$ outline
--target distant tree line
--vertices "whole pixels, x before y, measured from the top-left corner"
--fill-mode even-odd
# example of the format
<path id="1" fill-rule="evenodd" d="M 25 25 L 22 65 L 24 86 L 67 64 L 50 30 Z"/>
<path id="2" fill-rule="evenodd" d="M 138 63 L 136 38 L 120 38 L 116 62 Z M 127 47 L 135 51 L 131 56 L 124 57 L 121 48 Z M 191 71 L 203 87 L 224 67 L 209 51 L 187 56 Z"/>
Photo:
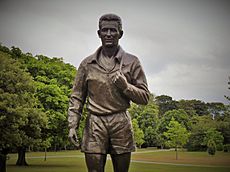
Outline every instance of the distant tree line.
<path id="1" fill-rule="evenodd" d="M 0 162 L 1 172 L 5 167 L 6 157 L 9 152 L 18 151 L 18 156 L 17 165 L 27 165 L 25 158 L 25 153 L 27 149 L 32 151 L 74 149 L 67 139 L 68 134 L 67 119 L 68 100 L 71 93 L 72 85 L 77 71 L 73 65 L 63 62 L 63 58 L 51 58 L 41 55 L 34 56 L 29 53 L 23 53 L 19 48 L 13 47 L 10 48 L 0 45 L 0 131 L 1 135 L 0 140 Z M 226 150 L 229 151 L 230 137 L 230 113 L 229 106 L 219 102 L 214 102 L 206 103 L 200 100 L 181 100 L 177 101 L 167 95 L 156 96 L 152 94 L 148 105 L 137 105 L 133 103 L 129 109 L 132 119 L 135 140 L 138 147 L 143 147 L 176 148 L 186 148 L 190 151 L 206 151 L 209 145 L 214 145 L 218 151 Z M 81 141 L 86 114 L 84 109 L 81 125 L 78 134 Z M 229 100 L 229 96 L 224 97 Z"/>

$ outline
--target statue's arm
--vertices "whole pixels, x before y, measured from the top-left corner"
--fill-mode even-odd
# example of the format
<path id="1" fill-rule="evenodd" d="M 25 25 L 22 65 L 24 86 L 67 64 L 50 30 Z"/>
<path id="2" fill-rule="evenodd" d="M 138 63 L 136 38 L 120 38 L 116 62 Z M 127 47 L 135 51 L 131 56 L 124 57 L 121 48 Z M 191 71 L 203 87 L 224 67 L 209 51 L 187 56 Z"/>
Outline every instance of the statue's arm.
<path id="1" fill-rule="evenodd" d="M 131 71 L 132 79 L 132 83 L 127 83 L 127 87 L 123 92 L 129 99 L 135 103 L 140 104 L 144 104 L 145 106 L 148 102 L 150 93 L 149 92 L 146 77 L 142 67 L 139 61 L 140 60 L 136 60 L 133 70 Z"/>
<path id="2" fill-rule="evenodd" d="M 123 93 L 129 99 L 135 103 L 140 104 L 147 104 L 149 99 L 149 92 L 145 75 L 140 63 L 138 59 L 136 59 L 130 72 L 131 73 L 132 81 L 133 82 L 129 83 L 124 75 L 124 74 L 119 71 L 118 71 L 113 79 L 114 84 L 119 88 L 120 88 Z"/>
<path id="3" fill-rule="evenodd" d="M 76 144 L 73 139 L 75 137 L 77 140 L 76 129 L 78 129 L 82 113 L 83 108 L 86 98 L 87 94 L 86 79 L 86 75 L 85 70 L 82 64 L 81 64 L 78 70 L 73 86 L 72 93 L 69 100 L 68 117 L 68 125 L 70 130 L 69 131 L 69 136 L 70 140 Z"/>

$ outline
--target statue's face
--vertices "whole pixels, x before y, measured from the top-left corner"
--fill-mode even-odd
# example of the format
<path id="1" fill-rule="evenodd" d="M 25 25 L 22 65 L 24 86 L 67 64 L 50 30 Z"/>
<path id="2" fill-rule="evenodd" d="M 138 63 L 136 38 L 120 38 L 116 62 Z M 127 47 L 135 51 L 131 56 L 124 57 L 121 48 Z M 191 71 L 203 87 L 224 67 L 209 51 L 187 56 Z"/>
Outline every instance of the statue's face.
<path id="1" fill-rule="evenodd" d="M 102 46 L 111 47 L 117 46 L 120 38 L 122 37 L 122 31 L 119 31 L 118 23 L 115 21 L 102 21 L 101 29 L 99 31 L 98 29 L 98 34 L 101 39 L 102 42 Z"/>

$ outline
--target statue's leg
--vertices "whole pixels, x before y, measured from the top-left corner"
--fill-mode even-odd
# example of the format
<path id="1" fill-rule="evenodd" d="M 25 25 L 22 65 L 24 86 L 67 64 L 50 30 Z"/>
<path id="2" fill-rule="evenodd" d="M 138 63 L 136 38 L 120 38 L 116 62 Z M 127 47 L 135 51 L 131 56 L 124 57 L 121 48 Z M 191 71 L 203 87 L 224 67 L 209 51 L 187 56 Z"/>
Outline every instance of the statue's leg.
<path id="1" fill-rule="evenodd" d="M 106 159 L 107 155 L 105 154 L 97 154 L 85 153 L 85 159 L 88 170 L 88 172 L 104 172 L 105 162 L 106 164 Z"/>
<path id="2" fill-rule="evenodd" d="M 114 172 L 128 172 L 130 163 L 131 153 L 129 152 L 130 153 L 116 154 L 111 154 L 111 156 L 113 164 Z"/>

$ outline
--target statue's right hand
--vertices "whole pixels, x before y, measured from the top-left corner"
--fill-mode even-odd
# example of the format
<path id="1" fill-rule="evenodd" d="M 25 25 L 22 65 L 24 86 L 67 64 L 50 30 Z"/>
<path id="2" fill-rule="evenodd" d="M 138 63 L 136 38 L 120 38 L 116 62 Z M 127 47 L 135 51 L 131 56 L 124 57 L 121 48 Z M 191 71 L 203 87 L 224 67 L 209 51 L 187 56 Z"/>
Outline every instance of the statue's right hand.
<path id="1" fill-rule="evenodd" d="M 80 145 L 79 144 L 78 138 L 76 132 L 75 128 L 70 128 L 69 132 L 69 136 L 68 136 L 70 141 L 71 141 L 78 149 Z"/>

